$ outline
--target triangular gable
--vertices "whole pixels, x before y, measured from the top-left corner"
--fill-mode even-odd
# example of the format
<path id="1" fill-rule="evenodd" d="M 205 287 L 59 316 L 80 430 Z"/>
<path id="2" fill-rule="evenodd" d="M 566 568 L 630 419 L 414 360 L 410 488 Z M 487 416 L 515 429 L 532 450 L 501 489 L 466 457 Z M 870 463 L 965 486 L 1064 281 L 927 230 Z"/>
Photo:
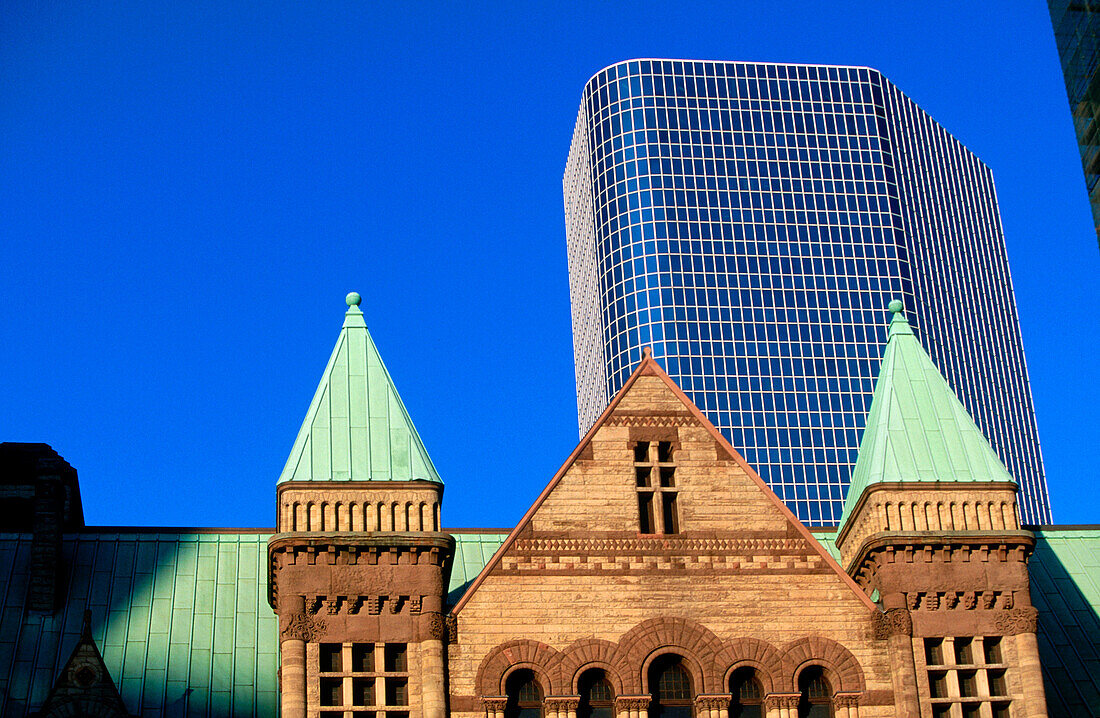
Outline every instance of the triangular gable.
<path id="1" fill-rule="evenodd" d="M 415 428 L 373 341 L 358 306 L 359 294 L 351 293 L 344 324 L 284 468 L 278 481 L 401 481 L 417 480 L 442 482 Z"/>
<path id="2" fill-rule="evenodd" d="M 1014 482 L 1011 475 L 919 342 L 901 310 L 901 302 L 892 302 L 890 307 L 894 314 L 859 451 L 840 522 L 843 526 L 863 491 L 871 484 L 903 482 Z"/>
<path id="3" fill-rule="evenodd" d="M 579 458 L 584 455 L 597 432 L 607 423 L 641 376 L 656 376 L 663 382 L 696 421 L 707 430 L 717 444 L 745 473 L 761 492 L 767 501 L 771 502 L 794 530 L 806 540 L 812 551 L 820 556 L 824 565 L 837 575 L 869 609 L 876 609 L 875 605 L 843 570 L 836 561 L 766 484 L 658 364 L 646 347 L 641 362 L 612 401 L 573 451 L 455 606 L 451 613 L 459 613 L 488 577 L 501 563 L 504 556 L 531 524 L 535 515 Z"/>
<path id="4" fill-rule="evenodd" d="M 129 714 L 114 683 L 91 634 L 91 610 L 84 612 L 81 636 L 69 659 L 60 673 L 42 707 L 35 715 L 39 718 L 51 718 L 55 716 L 94 715 L 106 718 L 129 718 Z"/>

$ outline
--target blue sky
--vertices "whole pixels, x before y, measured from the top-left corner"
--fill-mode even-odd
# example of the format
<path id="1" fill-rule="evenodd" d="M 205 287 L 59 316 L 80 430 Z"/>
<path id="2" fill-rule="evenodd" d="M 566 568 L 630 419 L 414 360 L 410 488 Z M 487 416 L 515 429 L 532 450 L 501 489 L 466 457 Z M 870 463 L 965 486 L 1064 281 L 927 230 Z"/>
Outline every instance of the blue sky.
<path id="1" fill-rule="evenodd" d="M 576 444 L 577 430 L 560 179 L 583 84 L 600 67 L 635 56 L 869 65 L 880 70 L 992 167 L 997 184 L 1056 522 L 1100 522 L 1100 502 L 1091 490 L 1098 419 L 1100 339 L 1091 327 L 1100 263 L 1045 3 L 882 3 L 821 2 L 486 4 L 275 3 L 37 2 L 9 1 L 0 23 L 0 440 L 48 442 L 78 469 L 89 524 L 267 526 L 274 524 L 274 485 L 340 327 L 346 291 L 359 290 L 372 333 L 447 487 L 443 521 L 449 526 L 508 526 L 515 522 Z"/>

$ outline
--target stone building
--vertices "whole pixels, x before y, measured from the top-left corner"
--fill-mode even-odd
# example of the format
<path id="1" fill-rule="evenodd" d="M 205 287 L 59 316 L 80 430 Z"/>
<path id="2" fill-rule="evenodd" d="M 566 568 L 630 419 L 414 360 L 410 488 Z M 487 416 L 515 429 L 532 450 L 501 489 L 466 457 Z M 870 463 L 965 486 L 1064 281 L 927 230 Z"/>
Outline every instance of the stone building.
<path id="1" fill-rule="evenodd" d="M 378 353 L 352 293 L 343 327 L 276 488 L 279 524 L 274 531 L 85 527 L 75 471 L 46 445 L 0 444 L 0 669 L 0 716 L 269 716 L 310 718 L 795 718 L 803 716 L 939 718 L 1100 715 L 1100 619 L 1100 530 L 1086 527 L 1021 527 L 1015 483 L 924 352 L 897 303 L 849 495 L 839 527 L 810 530 L 803 526 L 648 354 L 514 529 L 505 532 L 441 529 L 442 483 Z"/>

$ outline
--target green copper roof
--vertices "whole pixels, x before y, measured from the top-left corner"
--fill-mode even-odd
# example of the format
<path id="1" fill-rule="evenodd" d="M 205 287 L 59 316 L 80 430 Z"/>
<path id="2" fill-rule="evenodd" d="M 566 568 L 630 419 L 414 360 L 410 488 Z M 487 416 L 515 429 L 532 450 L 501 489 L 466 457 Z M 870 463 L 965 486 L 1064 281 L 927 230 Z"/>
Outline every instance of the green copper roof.
<path id="1" fill-rule="evenodd" d="M 359 305 L 361 296 L 353 292 L 347 296 L 348 307 L 340 334 L 282 473 L 278 481 L 392 481 L 425 480 L 442 483 L 431 461 L 368 331 Z"/>
<path id="2" fill-rule="evenodd" d="M 455 553 L 448 588 L 447 602 L 450 607 L 455 605 L 509 535 L 508 531 L 451 530 L 455 542 Z"/>
<path id="3" fill-rule="evenodd" d="M 129 530 L 68 533 L 63 538 L 65 604 L 53 616 L 25 612 L 32 540 L 30 534 L 0 534 L 0 716 L 29 716 L 41 706 L 80 638 L 85 608 L 91 611 L 91 634 L 129 712 L 147 718 L 175 716 L 275 716 L 278 708 L 278 620 L 266 601 L 267 532 L 208 533 L 165 530 L 154 532 Z"/>
<path id="4" fill-rule="evenodd" d="M 894 313 L 880 370 L 840 522 L 842 526 L 865 488 L 875 483 L 892 482 L 965 482 L 1013 481 L 1011 476 L 963 406 L 921 346 L 902 312 L 901 301 L 893 300 L 889 309 Z"/>
<path id="5" fill-rule="evenodd" d="M 1036 547 L 1029 563 L 1032 601 L 1039 612 L 1038 640 L 1048 708 L 1049 718 L 1073 718 L 1081 716 L 1100 716 L 1100 527 L 1045 527 L 1036 531 Z"/>

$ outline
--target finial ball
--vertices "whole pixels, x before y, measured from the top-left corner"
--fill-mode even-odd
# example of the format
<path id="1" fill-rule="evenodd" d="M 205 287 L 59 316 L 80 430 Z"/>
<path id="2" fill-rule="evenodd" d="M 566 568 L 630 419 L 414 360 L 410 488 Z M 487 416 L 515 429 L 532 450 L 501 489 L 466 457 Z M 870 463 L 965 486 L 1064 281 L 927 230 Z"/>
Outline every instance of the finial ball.
<path id="1" fill-rule="evenodd" d="M 896 314 L 903 311 L 903 302 L 899 299 L 894 299 L 889 302 L 888 306 L 888 310 L 892 313 Z"/>
<path id="2" fill-rule="evenodd" d="M 355 292 L 349 292 L 346 297 L 346 303 L 348 307 L 357 306 L 361 303 L 361 297 L 359 293 Z"/>

